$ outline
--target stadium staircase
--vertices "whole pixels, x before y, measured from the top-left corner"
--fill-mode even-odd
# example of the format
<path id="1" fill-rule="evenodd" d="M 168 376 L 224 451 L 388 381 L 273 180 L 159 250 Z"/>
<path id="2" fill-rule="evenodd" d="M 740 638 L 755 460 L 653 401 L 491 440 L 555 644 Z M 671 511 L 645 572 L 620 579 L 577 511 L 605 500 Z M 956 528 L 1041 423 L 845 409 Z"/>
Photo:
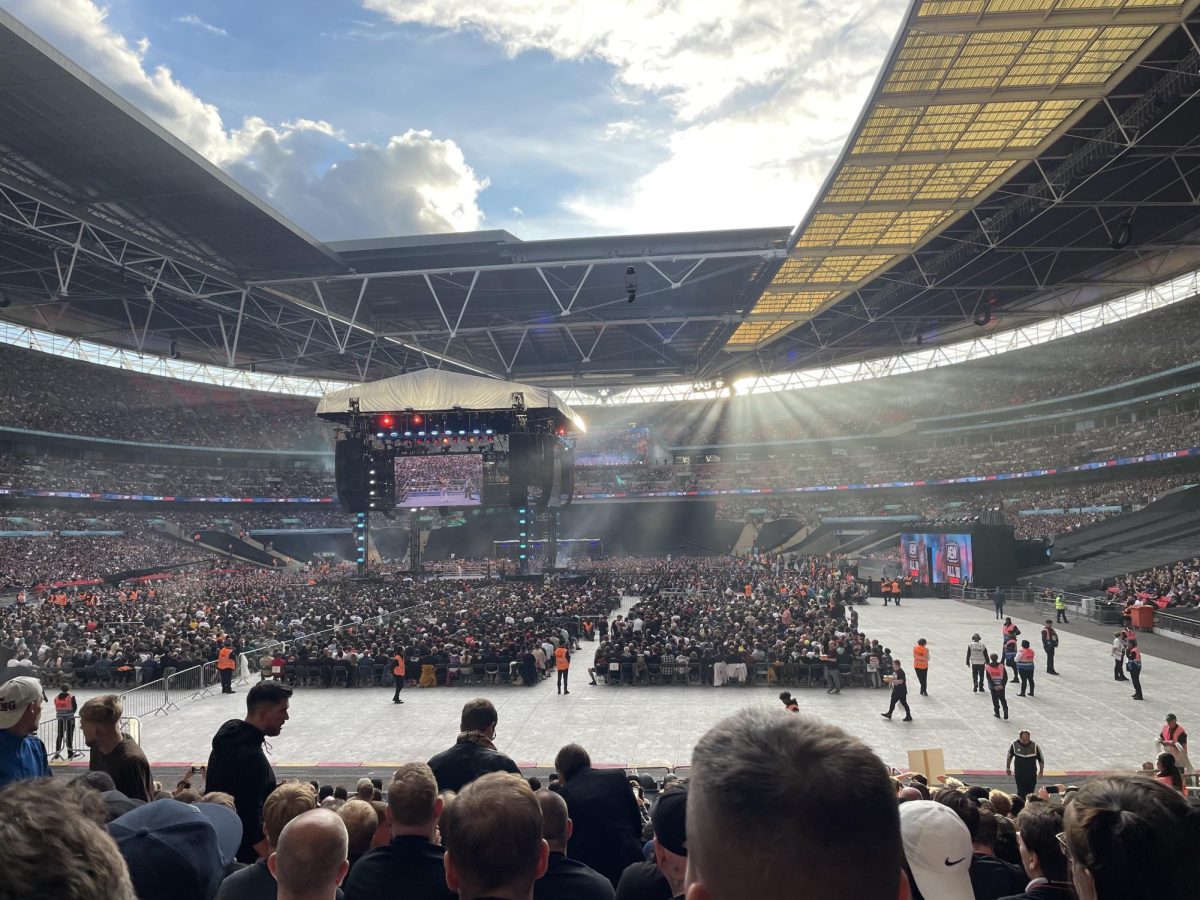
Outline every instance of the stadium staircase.
<path id="1" fill-rule="evenodd" d="M 734 554 L 744 554 L 748 552 L 753 548 L 757 546 L 763 549 L 757 540 L 760 530 L 759 526 L 753 523 L 746 523 L 742 529 L 734 545 L 733 550 Z"/>
<path id="2" fill-rule="evenodd" d="M 1139 510 L 1114 517 L 1059 537 L 1054 546 L 1055 569 L 1048 571 L 1042 566 L 1037 573 L 1022 573 L 1018 581 L 1065 591 L 1086 591 L 1099 589 L 1116 577 L 1197 557 L 1200 543 L 1200 486 L 1188 486 L 1168 493 Z"/>
<path id="3" fill-rule="evenodd" d="M 229 558 L 255 566 L 283 571 L 300 571 L 301 564 L 274 551 L 268 551 L 257 541 L 249 542 L 227 531 L 209 528 L 186 531 L 172 522 L 160 521 L 151 527 L 158 533 L 195 548 L 200 548 L 222 557 Z"/>

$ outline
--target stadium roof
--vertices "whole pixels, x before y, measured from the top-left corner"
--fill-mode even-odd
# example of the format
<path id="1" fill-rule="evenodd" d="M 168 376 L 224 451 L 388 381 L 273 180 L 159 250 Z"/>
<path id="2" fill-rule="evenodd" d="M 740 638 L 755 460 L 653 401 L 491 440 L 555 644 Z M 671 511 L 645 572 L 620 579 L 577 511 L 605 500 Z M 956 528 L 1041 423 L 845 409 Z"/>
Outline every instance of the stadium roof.
<path id="1" fill-rule="evenodd" d="M 0 316 L 18 323 L 122 347 L 245 369 L 361 381 L 430 366 L 591 392 L 634 384 L 700 383 L 891 353 L 901 347 L 962 339 L 976 315 L 1014 324 L 1046 318 L 1200 265 L 1194 234 L 1200 222 L 1200 51 L 1195 0 L 925 0 L 912 5 L 874 91 L 821 193 L 798 227 L 524 242 L 503 230 L 321 244 L 0 11 L 0 267 L 0 290 L 11 303 Z M 628 303 L 628 267 L 637 279 L 635 302 Z"/>

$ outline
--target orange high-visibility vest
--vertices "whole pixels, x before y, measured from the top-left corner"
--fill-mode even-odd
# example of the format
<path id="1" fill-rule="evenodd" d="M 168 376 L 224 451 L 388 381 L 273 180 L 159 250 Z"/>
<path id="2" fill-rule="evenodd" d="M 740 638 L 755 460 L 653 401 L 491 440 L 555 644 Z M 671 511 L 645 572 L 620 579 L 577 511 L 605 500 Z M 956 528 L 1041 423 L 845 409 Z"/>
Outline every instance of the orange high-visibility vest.
<path id="1" fill-rule="evenodd" d="M 397 655 L 394 658 L 393 676 L 404 677 L 406 673 L 404 657 Z"/>
<path id="2" fill-rule="evenodd" d="M 554 651 L 556 662 L 556 669 L 560 671 L 568 670 L 569 666 L 568 652 L 564 647 L 559 647 Z"/>
<path id="3" fill-rule="evenodd" d="M 233 669 L 236 667 L 236 663 L 232 656 L 232 652 L 231 648 L 222 648 L 219 652 L 218 659 L 216 663 L 216 668 L 220 670 Z"/>
<path id="4" fill-rule="evenodd" d="M 914 668 L 923 669 L 928 669 L 929 652 L 927 647 L 917 645 L 913 647 L 914 664 Z"/>

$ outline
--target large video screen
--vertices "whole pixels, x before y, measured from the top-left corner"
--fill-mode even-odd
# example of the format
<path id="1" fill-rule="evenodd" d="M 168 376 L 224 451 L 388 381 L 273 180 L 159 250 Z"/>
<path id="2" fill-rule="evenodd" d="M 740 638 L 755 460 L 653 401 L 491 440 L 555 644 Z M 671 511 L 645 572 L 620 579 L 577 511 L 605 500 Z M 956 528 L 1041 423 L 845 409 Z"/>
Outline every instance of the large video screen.
<path id="1" fill-rule="evenodd" d="M 929 533 L 902 533 L 900 551 L 904 573 L 924 584 L 941 584 L 960 585 L 973 580 L 973 562 L 972 537 L 967 534 Z"/>
<path id="2" fill-rule="evenodd" d="M 395 457 L 395 506 L 402 508 L 477 506 L 481 504 L 481 492 L 483 481 L 483 459 L 481 454 L 457 453 L 402 456 Z"/>

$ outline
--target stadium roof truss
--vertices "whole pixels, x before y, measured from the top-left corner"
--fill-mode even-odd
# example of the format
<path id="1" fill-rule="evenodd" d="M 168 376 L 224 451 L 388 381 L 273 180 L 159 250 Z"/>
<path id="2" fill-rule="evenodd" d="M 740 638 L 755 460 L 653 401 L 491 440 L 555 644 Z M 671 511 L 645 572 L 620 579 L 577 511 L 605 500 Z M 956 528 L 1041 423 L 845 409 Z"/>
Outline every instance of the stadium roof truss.
<path id="1" fill-rule="evenodd" d="M 790 237 L 788 256 L 771 275 L 749 318 L 731 332 L 724 346 L 729 351 L 759 351 L 764 372 L 800 353 L 814 361 L 840 341 L 842 355 L 879 346 L 863 339 L 863 325 L 888 324 L 893 344 L 911 339 L 938 318 L 927 302 L 932 289 L 957 291 L 943 301 L 960 321 L 970 321 L 985 292 L 999 283 L 994 271 L 962 277 L 976 258 L 989 253 L 1023 276 L 1003 299 L 1094 281 L 1094 277 L 1054 277 L 1046 255 L 1096 247 L 1098 230 L 1111 242 L 1118 218 L 1148 206 L 1196 207 L 1199 111 L 1190 104 L 1191 121 L 1178 131 L 1156 127 L 1191 101 L 1197 89 L 1197 30 L 1187 24 L 1197 9 L 1197 0 L 917 0 L 911 8 L 868 102 L 817 199 Z M 1151 152 L 1161 173 L 1154 188 L 1095 177 L 1140 152 Z M 1076 212 L 1055 228 L 1034 231 L 1029 223 L 1050 207 Z M 857 321 L 848 323 L 822 313 L 839 309 Z M 1078 214 L 1085 206 L 1095 211 L 1084 228 Z M 1169 196 L 1162 195 L 1163 180 L 1177 183 Z"/>
<path id="2" fill-rule="evenodd" d="M 112 346 L 124 365 L 140 367 L 133 354 L 166 357 L 176 348 L 197 379 L 307 393 L 332 381 L 365 381 L 429 366 L 553 386 L 576 403 L 717 396 L 750 375 L 756 391 L 787 383 L 786 373 L 847 365 L 979 337 L 971 318 L 993 305 L 1006 326 L 1048 321 L 1200 267 L 1200 47 L 1195 0 L 916 0 L 839 159 L 800 226 L 731 231 L 524 241 L 502 231 L 320 243 L 0 10 L 0 189 L 0 333 L 44 348 L 75 340 L 83 358 L 102 357 L 89 342 Z M 1138 237 L 1119 249 L 1111 247 L 1132 221 Z M 636 301 L 628 303 L 629 266 L 637 280 Z"/>

